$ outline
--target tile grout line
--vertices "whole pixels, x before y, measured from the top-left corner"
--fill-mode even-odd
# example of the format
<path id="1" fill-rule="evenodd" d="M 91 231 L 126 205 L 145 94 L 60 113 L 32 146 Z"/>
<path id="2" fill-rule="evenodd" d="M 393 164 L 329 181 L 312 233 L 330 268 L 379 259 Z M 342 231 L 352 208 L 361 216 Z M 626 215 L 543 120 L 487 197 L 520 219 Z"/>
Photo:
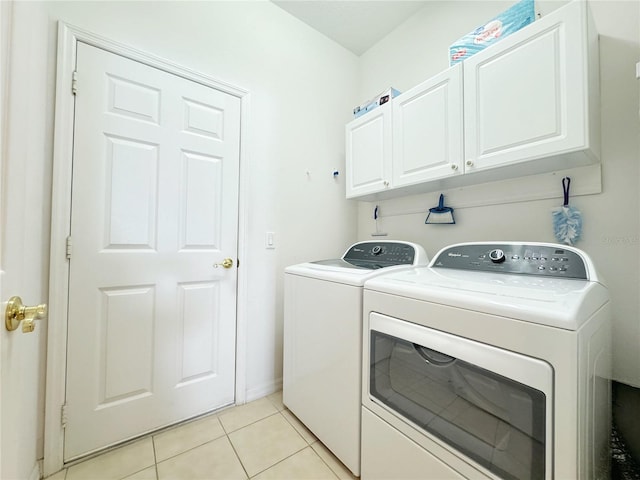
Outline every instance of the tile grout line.
<path id="1" fill-rule="evenodd" d="M 288 456 L 280 460 L 266 468 L 258 472 L 252 477 L 249 477 L 248 476 L 249 480 L 254 479 L 259 475 L 276 466 L 282 463 L 292 457 L 298 454 L 306 449 L 311 447 L 310 445 L 306 445 L 306 446 L 299 450 L 294 452 Z M 315 451 L 313 452 L 317 455 Z"/>
<path id="2" fill-rule="evenodd" d="M 159 480 L 158 463 L 157 459 L 157 455 L 155 441 L 155 435 L 151 435 L 151 439 L 152 443 L 154 458 L 154 464 L 155 476 L 156 480 Z"/>
<path id="3" fill-rule="evenodd" d="M 338 473 L 331 466 L 313 447 L 312 445 L 316 443 L 321 443 L 326 450 L 332 455 L 334 454 L 317 438 L 313 432 L 309 431 L 315 439 L 312 443 L 307 443 L 307 447 L 311 448 L 312 450 L 338 480 L 341 478 Z M 285 419 L 303 439 L 306 443 L 307 442 L 297 429 L 295 425 L 284 415 L 282 415 Z M 285 407 L 285 411 L 286 410 L 300 423 L 306 428 L 307 428 L 297 417 Z M 284 410 L 280 411 L 281 415 Z M 336 458 L 337 462 L 339 460 Z"/>
<path id="4" fill-rule="evenodd" d="M 284 418 L 277 406 L 268 397 L 265 397 L 274 408 L 276 412 L 249 423 L 249 424 L 243 426 L 232 431 L 228 431 L 219 415 L 218 420 L 233 451 L 245 474 L 247 479 L 255 478 L 255 475 L 252 477 L 250 476 L 231 439 L 230 434 L 237 432 L 241 430 L 273 416 L 280 414 Z M 258 475 L 263 472 L 258 472 L 256 475 Z M 270 469 L 273 465 L 269 467 Z"/>
<path id="5" fill-rule="evenodd" d="M 227 436 L 234 433 L 239 431 L 245 428 L 255 424 L 261 421 L 274 416 L 278 414 L 281 414 L 281 412 L 277 411 L 274 413 L 272 413 L 266 416 L 245 425 L 236 429 L 231 431 L 227 431 L 227 430 L 224 426 L 223 422 L 221 420 L 220 422 L 224 431 Z"/>
<path id="6" fill-rule="evenodd" d="M 336 479 L 340 480 L 341 478 L 338 473 L 332 467 L 313 447 L 312 445 L 316 443 L 323 443 L 319 440 L 317 440 L 311 444 L 309 446 L 320 459 L 329 469 L 336 478 Z M 322 444 L 325 449 L 332 455 L 333 455 L 333 451 L 332 453 L 327 447 Z M 335 457 L 338 462 L 340 461 Z"/>
<path id="7" fill-rule="evenodd" d="M 253 479 L 264 472 L 268 470 L 290 458 L 304 450 L 311 447 L 306 441 L 293 426 L 282 413 L 281 411 L 276 412 L 293 428 L 294 432 L 300 436 L 306 445 L 302 448 L 294 452 L 283 459 L 280 460 L 266 468 L 258 472 L 250 478 L 247 472 L 247 477 L 249 480 Z M 273 415 L 264 418 L 269 418 L 275 415 Z M 317 455 L 315 451 L 313 452 Z"/>
<path id="8" fill-rule="evenodd" d="M 157 460 L 157 455 L 155 464 L 156 466 L 160 463 L 173 459 L 183 454 L 194 450 L 208 444 L 218 440 L 228 435 L 224 429 L 224 428 L 218 418 L 219 422 L 223 431 L 223 434 L 217 437 L 211 439 L 199 444 L 186 449 L 187 450 L 180 451 L 164 459 L 159 462 Z M 154 456 L 155 454 L 155 440 L 154 442 Z M 159 474 L 158 477 L 159 479 Z"/>
<path id="9" fill-rule="evenodd" d="M 244 472 L 247 479 L 250 479 L 248 472 L 237 451 L 233 443 L 229 437 L 229 436 L 225 431 L 225 436 L 232 449 L 234 453 Z M 224 426 L 223 429 L 224 431 Z"/>
<path id="10" fill-rule="evenodd" d="M 223 434 L 198 445 L 193 446 L 183 451 L 178 452 L 171 456 L 163 459 L 162 462 L 169 460 L 203 446 L 226 436 L 233 448 L 233 444 L 228 436 L 231 434 L 237 432 L 245 428 L 255 424 L 261 421 L 279 414 L 284 418 L 280 411 L 277 411 L 241 427 L 228 432 L 223 423 L 218 416 L 216 416 L 223 432 Z M 157 456 L 155 444 L 155 434 L 150 434 L 154 451 L 154 464 L 156 467 L 156 478 L 159 479 L 159 475 L 157 467 L 158 465 Z M 238 456 L 236 451 L 234 447 L 234 453 Z M 137 471 L 130 474 L 138 473 Z M 238 459 L 242 465 L 242 463 L 238 457 Z M 248 473 L 246 478 L 249 478 Z M 285 418 L 285 421 L 289 422 Z"/>
<path id="11" fill-rule="evenodd" d="M 226 413 L 230 413 L 233 409 L 252 403 L 251 401 L 242 405 L 234 405 L 222 409 L 214 413 L 207 414 L 197 418 L 193 419 L 187 423 L 195 422 L 196 421 L 207 416 L 214 416 L 218 421 L 224 434 L 201 444 L 184 451 L 176 454 L 169 458 L 162 460 L 164 461 L 201 446 L 226 436 L 233 447 L 233 444 L 228 436 L 234 433 L 268 418 L 272 417 L 277 414 L 282 414 L 282 410 L 269 398 L 270 394 L 260 398 L 266 399 L 271 406 L 275 409 L 275 412 L 268 414 L 265 416 L 255 420 L 234 430 L 228 430 L 221 419 L 221 416 Z M 287 408 L 282 403 L 283 410 Z M 182 426 L 179 423 L 177 427 Z M 170 428 L 167 430 L 171 430 L 171 426 Z"/>

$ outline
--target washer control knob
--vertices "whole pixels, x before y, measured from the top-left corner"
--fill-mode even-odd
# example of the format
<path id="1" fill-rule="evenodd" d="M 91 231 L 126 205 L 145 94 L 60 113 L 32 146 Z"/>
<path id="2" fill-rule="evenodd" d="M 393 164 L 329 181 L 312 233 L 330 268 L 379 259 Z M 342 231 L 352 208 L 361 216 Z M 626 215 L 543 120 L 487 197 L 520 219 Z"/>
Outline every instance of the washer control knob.
<path id="1" fill-rule="evenodd" d="M 505 256 L 504 252 L 500 249 L 494 249 L 489 253 L 489 257 L 493 263 L 500 263 L 504 262 L 506 257 Z"/>
<path id="2" fill-rule="evenodd" d="M 379 255 L 382 251 L 382 250 L 381 246 L 377 245 L 373 247 L 371 251 L 373 254 L 374 255 Z"/>

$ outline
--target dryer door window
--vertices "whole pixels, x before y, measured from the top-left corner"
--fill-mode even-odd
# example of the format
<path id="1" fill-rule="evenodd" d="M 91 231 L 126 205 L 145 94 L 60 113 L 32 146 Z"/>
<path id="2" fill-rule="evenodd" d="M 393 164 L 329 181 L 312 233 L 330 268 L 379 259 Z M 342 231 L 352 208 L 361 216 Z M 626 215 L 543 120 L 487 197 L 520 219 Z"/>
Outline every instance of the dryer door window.
<path id="1" fill-rule="evenodd" d="M 537 479 L 545 476 L 546 395 L 541 391 L 464 360 L 407 339 L 371 330 L 369 392 L 383 406 L 408 420 L 416 426 L 441 440 L 492 472 L 505 479 Z"/>

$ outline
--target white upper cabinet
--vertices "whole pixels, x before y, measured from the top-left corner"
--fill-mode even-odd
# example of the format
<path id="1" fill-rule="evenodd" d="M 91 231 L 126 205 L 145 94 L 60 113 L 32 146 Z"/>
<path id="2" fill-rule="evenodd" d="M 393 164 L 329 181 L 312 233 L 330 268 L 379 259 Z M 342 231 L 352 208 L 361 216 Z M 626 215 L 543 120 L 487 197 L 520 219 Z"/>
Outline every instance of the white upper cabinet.
<path id="1" fill-rule="evenodd" d="M 463 173 L 462 65 L 456 65 L 395 98 L 390 102 L 347 124 L 346 131 L 347 198 L 358 197 L 388 191 L 393 193 L 399 187 L 420 184 L 432 180 Z"/>
<path id="2" fill-rule="evenodd" d="M 597 48 L 591 48 L 597 41 L 597 35 L 589 20 L 586 1 L 574 1 L 464 61 L 465 168 L 468 172 L 545 158 L 554 160 L 546 162 L 550 168 L 565 168 L 598 161 L 598 65 Z"/>
<path id="3" fill-rule="evenodd" d="M 462 86 L 462 64 L 457 65 L 409 90 L 393 100 L 393 133 L 392 186 L 397 187 L 415 184 L 463 173 L 463 119 Z"/>
<path id="4" fill-rule="evenodd" d="M 392 145 L 391 134 L 391 103 L 389 102 L 346 125 L 346 159 L 347 179 L 346 194 L 347 198 L 355 197 L 385 190 L 390 186 L 391 176 L 391 153 Z"/>
<path id="5" fill-rule="evenodd" d="M 560 170 L 596 163 L 599 159 L 599 139 L 600 133 L 598 37 L 585 1 L 575 0 L 497 43 L 395 98 L 391 102 L 368 113 L 347 125 L 347 197 L 382 198 Z"/>

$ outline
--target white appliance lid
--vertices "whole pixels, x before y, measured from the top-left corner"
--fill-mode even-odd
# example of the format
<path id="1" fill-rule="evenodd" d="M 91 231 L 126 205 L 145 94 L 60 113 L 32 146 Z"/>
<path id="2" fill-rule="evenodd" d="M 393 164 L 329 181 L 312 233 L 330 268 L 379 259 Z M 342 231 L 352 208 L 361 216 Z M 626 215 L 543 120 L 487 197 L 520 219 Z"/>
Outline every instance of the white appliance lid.
<path id="1" fill-rule="evenodd" d="M 285 269 L 285 273 L 299 275 L 328 281 L 356 286 L 362 286 L 368 280 L 382 274 L 418 266 L 426 266 L 429 260 L 423 247 L 412 242 L 388 240 L 381 241 L 367 241 L 355 243 L 346 250 L 341 259 L 332 259 L 313 262 L 308 262 L 290 266 Z"/>
<path id="2" fill-rule="evenodd" d="M 293 265 L 285 268 L 285 274 L 303 276 L 315 279 L 355 286 L 362 287 L 366 281 L 384 274 L 413 267 L 404 265 L 392 266 L 373 270 L 355 267 L 351 268 L 336 266 L 325 265 L 309 262 L 307 263 Z"/>
<path id="3" fill-rule="evenodd" d="M 468 271 L 438 269 L 427 267 L 418 267 L 377 277 L 365 282 L 364 289 L 374 291 L 491 314 L 568 330 L 576 330 L 609 300 L 608 290 L 599 283 L 590 281 Z"/>
<path id="4" fill-rule="evenodd" d="M 416 268 L 386 275 L 367 281 L 365 289 L 512 318 L 569 330 L 576 330 L 599 309 L 609 301 L 608 289 L 600 283 L 592 263 L 586 254 L 574 248 L 554 244 L 507 242 L 483 242 L 474 244 L 459 244 L 444 248 L 434 257 L 429 267 Z"/>

